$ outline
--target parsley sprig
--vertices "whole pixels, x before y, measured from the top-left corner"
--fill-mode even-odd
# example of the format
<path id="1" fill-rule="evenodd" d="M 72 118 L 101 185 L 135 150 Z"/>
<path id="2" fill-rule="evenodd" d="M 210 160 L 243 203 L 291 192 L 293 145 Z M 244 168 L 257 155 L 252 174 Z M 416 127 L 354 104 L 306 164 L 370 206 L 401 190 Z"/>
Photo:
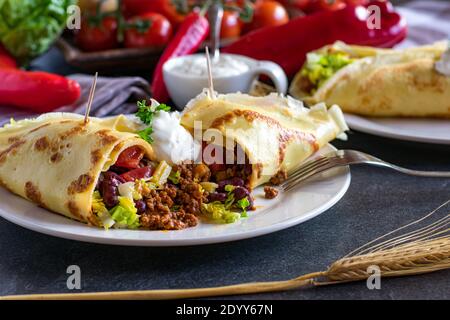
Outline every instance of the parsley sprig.
<path id="1" fill-rule="evenodd" d="M 145 100 L 137 101 L 138 110 L 136 113 L 136 115 L 142 122 L 148 126 L 148 127 L 142 130 L 137 132 L 140 137 L 150 143 L 154 143 L 151 135 L 153 132 L 152 124 L 154 116 L 157 112 L 162 111 L 168 112 L 172 109 L 165 104 L 158 104 L 160 105 L 153 104 L 149 106 L 147 105 Z"/>

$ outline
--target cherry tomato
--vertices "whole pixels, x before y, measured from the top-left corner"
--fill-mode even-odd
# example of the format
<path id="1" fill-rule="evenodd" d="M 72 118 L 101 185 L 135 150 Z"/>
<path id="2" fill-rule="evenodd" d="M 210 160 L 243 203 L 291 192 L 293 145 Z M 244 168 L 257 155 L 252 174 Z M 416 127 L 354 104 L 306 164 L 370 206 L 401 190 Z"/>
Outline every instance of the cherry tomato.
<path id="1" fill-rule="evenodd" d="M 239 36 L 241 32 L 241 23 L 239 19 L 239 15 L 237 12 L 233 11 L 224 11 L 224 12 L 221 25 L 221 32 L 220 34 L 222 39 L 229 38 L 234 38 Z"/>
<path id="2" fill-rule="evenodd" d="M 341 9 L 345 7 L 346 3 L 342 0 L 316 0 L 312 3 L 310 11 L 312 12 L 325 11 L 332 11 Z"/>
<path id="3" fill-rule="evenodd" d="M 85 19 L 82 21 L 80 30 L 77 30 L 75 37 L 75 42 L 78 47 L 85 51 L 99 51 L 112 49 L 118 47 L 119 44 L 117 39 L 117 35 L 118 25 L 117 20 L 113 17 L 106 17 L 97 25 L 89 21 L 89 19 Z"/>
<path id="4" fill-rule="evenodd" d="M 139 167 L 139 164 L 142 159 L 144 155 L 144 153 L 140 147 L 134 146 L 135 147 L 130 147 L 124 150 L 119 156 L 115 164 L 116 166 L 133 169 Z"/>
<path id="5" fill-rule="evenodd" d="M 127 172 L 120 175 L 126 182 L 131 182 L 136 180 L 150 178 L 155 170 L 152 167 L 148 166 L 146 167 L 138 168 Z"/>
<path id="6" fill-rule="evenodd" d="M 139 15 L 150 12 L 154 12 L 159 13 L 163 15 L 170 21 L 173 26 L 178 26 L 184 19 L 186 13 L 181 13 L 177 11 L 177 9 L 171 0 L 122 0 L 122 10 L 125 16 L 129 18 L 133 16 Z"/>
<path id="7" fill-rule="evenodd" d="M 254 13 L 252 21 L 249 26 L 251 31 L 262 27 L 273 26 L 281 25 L 287 23 L 289 20 L 288 14 L 286 10 L 279 2 L 275 1 L 261 1 L 256 3 L 254 9 Z"/>
<path id="8" fill-rule="evenodd" d="M 125 31 L 124 46 L 130 48 L 155 47 L 161 47 L 166 45 L 170 40 L 172 33 L 172 27 L 168 19 L 166 19 L 163 15 L 156 13 L 147 13 L 142 15 L 134 17 L 128 20 L 128 23 L 135 23 L 139 21 L 150 21 L 150 26 L 146 30 L 142 31 L 136 28 L 128 29 Z"/>

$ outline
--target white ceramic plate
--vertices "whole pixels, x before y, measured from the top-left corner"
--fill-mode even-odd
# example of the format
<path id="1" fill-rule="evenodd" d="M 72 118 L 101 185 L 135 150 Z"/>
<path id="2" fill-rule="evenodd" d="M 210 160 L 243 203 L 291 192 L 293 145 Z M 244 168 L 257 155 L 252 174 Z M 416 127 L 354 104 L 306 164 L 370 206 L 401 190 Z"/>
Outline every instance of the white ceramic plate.
<path id="1" fill-rule="evenodd" d="M 264 200 L 262 187 L 254 190 L 256 211 L 249 212 L 249 217 L 232 224 L 215 224 L 201 223 L 196 227 L 178 231 L 123 230 L 115 229 L 105 230 L 88 226 L 82 223 L 71 220 L 38 207 L 32 203 L 10 193 L 4 189 L 0 187 L 0 216 L 18 225 L 35 231 L 54 236 L 82 241 L 118 245 L 149 246 L 177 246 L 207 244 L 238 240 L 253 237 L 270 233 L 290 227 L 312 218 L 325 211 L 341 199 L 347 190 L 350 183 L 350 171 L 348 167 L 331 170 L 285 194 L 280 193 L 278 197 L 272 200 Z M 327 153 L 336 149 L 329 145 L 320 150 L 320 153 Z"/>
<path id="2" fill-rule="evenodd" d="M 363 132 L 384 137 L 410 141 L 438 144 L 450 144 L 450 120 L 432 119 L 395 118 L 372 118 L 359 116 L 357 115 L 345 114 L 346 120 L 350 128 Z"/>

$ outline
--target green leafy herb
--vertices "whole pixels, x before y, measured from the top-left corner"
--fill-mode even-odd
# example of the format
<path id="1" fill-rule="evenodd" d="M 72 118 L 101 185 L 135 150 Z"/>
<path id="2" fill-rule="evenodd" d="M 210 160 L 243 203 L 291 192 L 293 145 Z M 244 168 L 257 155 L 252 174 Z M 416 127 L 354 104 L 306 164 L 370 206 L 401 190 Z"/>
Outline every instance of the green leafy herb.
<path id="1" fill-rule="evenodd" d="M 153 139 L 152 139 L 151 135 L 153 132 L 153 131 L 152 127 L 147 127 L 147 128 L 137 132 L 137 133 L 139 136 L 141 138 L 146 141 L 150 143 L 150 144 L 153 143 Z"/>
<path id="2" fill-rule="evenodd" d="M 147 105 L 145 100 L 137 101 L 138 110 L 135 115 L 145 124 L 149 126 L 142 130 L 137 133 L 140 137 L 150 143 L 154 143 L 152 138 L 151 135 L 153 133 L 152 124 L 154 116 L 157 112 L 162 111 L 168 112 L 172 109 L 165 104 L 158 104 L 160 105 L 153 104 L 149 106 Z"/>
<path id="3" fill-rule="evenodd" d="M 175 172 L 172 170 L 168 178 L 168 180 L 169 180 L 174 184 L 179 184 L 180 174 L 181 174 L 180 171 L 177 171 Z"/>

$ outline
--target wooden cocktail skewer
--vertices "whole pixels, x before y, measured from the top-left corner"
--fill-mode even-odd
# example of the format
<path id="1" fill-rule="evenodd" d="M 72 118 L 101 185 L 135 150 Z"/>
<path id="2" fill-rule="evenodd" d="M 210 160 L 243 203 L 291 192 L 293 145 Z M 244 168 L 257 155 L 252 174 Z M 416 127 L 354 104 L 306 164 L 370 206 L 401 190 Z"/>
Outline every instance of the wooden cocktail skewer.
<path id="1" fill-rule="evenodd" d="M 89 121 L 89 115 L 93 101 L 94 96 L 95 92 L 97 79 L 98 75 L 98 72 L 96 72 L 94 76 L 94 79 L 90 89 L 87 105 L 85 113 L 84 124 L 87 124 Z"/>
<path id="2" fill-rule="evenodd" d="M 207 67 L 208 77 L 208 83 L 209 95 L 211 99 L 214 99 L 214 90 L 212 73 L 212 69 L 210 56 L 209 49 L 208 47 L 205 48 L 206 54 Z"/>

